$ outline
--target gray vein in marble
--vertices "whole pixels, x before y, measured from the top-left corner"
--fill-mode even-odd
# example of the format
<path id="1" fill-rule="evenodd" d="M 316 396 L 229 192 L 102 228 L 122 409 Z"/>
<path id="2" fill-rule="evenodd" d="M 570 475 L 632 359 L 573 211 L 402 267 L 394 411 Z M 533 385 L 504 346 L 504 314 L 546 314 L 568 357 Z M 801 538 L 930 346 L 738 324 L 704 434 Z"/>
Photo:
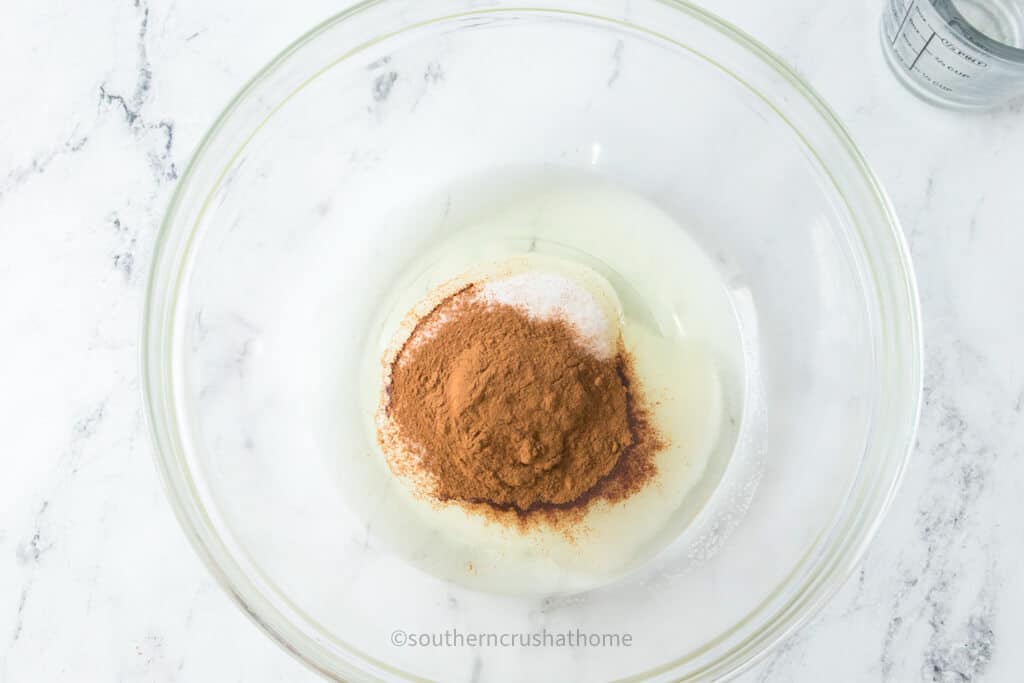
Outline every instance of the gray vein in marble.
<path id="1" fill-rule="evenodd" d="M 612 56 L 612 71 L 607 81 L 607 86 L 610 87 L 620 78 L 622 66 L 622 60 L 624 48 L 624 40 L 617 40 Z"/>
<path id="2" fill-rule="evenodd" d="M 399 79 L 399 73 L 393 70 L 389 70 L 379 74 L 374 77 L 371 88 L 371 102 L 366 109 L 377 121 L 381 121 L 387 111 L 386 106 L 396 83 Z M 356 161 L 353 156 L 352 161 Z"/>
<path id="3" fill-rule="evenodd" d="M 200 307 L 196 312 L 192 319 L 191 347 L 193 351 L 199 350 L 209 334 L 209 328 L 205 323 L 203 319 L 204 312 L 204 308 Z"/>
<path id="4" fill-rule="evenodd" d="M 120 240 L 120 245 L 111 258 L 114 268 L 122 274 L 125 282 L 131 282 L 135 270 L 136 252 L 138 237 L 135 231 L 131 230 L 123 223 L 118 214 L 114 212 L 109 219 L 115 235 Z"/>
<path id="5" fill-rule="evenodd" d="M 130 252 L 126 252 L 113 255 L 113 264 L 116 269 L 122 272 L 126 280 L 130 280 L 132 275 L 134 263 L 134 255 Z"/>
<path id="6" fill-rule="evenodd" d="M 31 538 L 18 546 L 15 552 L 15 559 L 20 566 L 32 568 L 39 565 L 44 557 L 54 546 L 53 542 L 47 540 L 43 532 L 44 517 L 50 505 L 48 498 L 42 502 L 36 514 L 33 524 L 34 529 Z M 17 608 L 14 615 L 14 628 L 11 634 L 11 644 L 16 643 L 20 638 L 25 627 L 25 611 L 34 582 L 34 574 L 30 572 L 23 586 L 17 601 Z"/>
<path id="7" fill-rule="evenodd" d="M 58 146 L 34 158 L 25 165 L 9 171 L 3 183 L 0 187 L 0 200 L 31 177 L 44 174 L 51 164 L 59 158 L 80 151 L 88 143 L 89 137 L 85 135 L 77 136 L 77 126 L 70 136 Z"/>
<path id="8" fill-rule="evenodd" d="M 37 529 L 29 540 L 19 545 L 16 551 L 16 556 L 17 562 L 21 565 L 26 565 L 31 563 L 38 564 L 44 554 L 53 548 L 53 543 L 44 542 L 40 531 Z"/>
<path id="9" fill-rule="evenodd" d="M 122 111 L 126 122 L 134 134 L 141 137 L 149 132 L 158 132 L 163 138 L 156 152 L 152 151 L 147 152 L 152 167 L 156 178 L 166 180 L 175 180 L 178 176 L 177 166 L 172 159 L 172 147 L 174 139 L 174 123 L 168 120 L 160 120 L 154 123 L 146 120 L 142 115 L 142 106 L 145 102 L 127 101 L 124 96 L 108 91 L 105 84 L 100 84 L 99 89 L 99 97 L 101 105 L 114 105 Z M 149 88 L 147 84 L 142 93 L 148 93 Z"/>
<path id="10" fill-rule="evenodd" d="M 949 608 L 957 592 L 964 590 L 958 583 L 961 559 L 954 548 L 956 541 L 967 533 L 966 522 L 982 493 L 997 455 L 988 446 L 984 437 L 976 433 L 961 412 L 955 397 L 927 392 L 925 398 L 924 433 L 934 435 L 934 442 L 924 449 L 931 459 L 933 476 L 952 483 L 933 494 L 943 499 L 926 500 L 918 509 L 916 524 L 920 540 L 925 544 L 924 558 L 918 565 L 901 566 L 902 584 L 893 597 L 891 616 L 882 647 L 882 674 L 885 681 L 893 680 L 895 666 L 893 656 L 897 639 L 910 624 L 925 620 L 931 630 L 920 673 L 925 681 L 974 681 L 983 673 L 996 643 L 990 625 L 995 618 L 996 603 L 987 596 L 991 593 L 992 569 L 986 571 L 986 586 L 980 599 L 974 601 L 965 622 L 955 623 Z M 929 386 L 942 386 L 947 364 L 953 360 L 962 367 L 976 361 L 973 350 L 954 344 L 955 356 L 937 358 L 930 369 Z M 912 594 L 917 608 L 908 611 L 903 608 Z"/>
<path id="11" fill-rule="evenodd" d="M 121 111 L 128 126 L 135 136 L 141 137 L 151 132 L 156 132 L 163 138 L 156 151 L 151 150 L 147 152 L 154 175 L 159 180 L 176 180 L 178 176 L 177 167 L 172 158 L 172 148 L 174 140 L 174 125 L 172 121 L 165 119 L 150 122 L 143 114 L 143 110 L 150 97 L 154 75 L 147 48 L 150 11 L 148 4 L 136 2 L 134 6 L 141 9 L 141 16 L 136 38 L 137 77 L 132 94 L 128 96 L 110 91 L 105 82 L 99 85 L 99 99 L 101 108 L 113 106 Z"/>
<path id="12" fill-rule="evenodd" d="M 895 645 L 896 636 L 901 632 L 904 620 L 902 616 L 895 614 L 889 619 L 883 639 L 880 658 L 882 677 L 883 681 L 891 680 L 894 667 L 892 652 Z M 897 567 L 898 571 L 902 574 L 899 587 L 893 595 L 892 604 L 892 613 L 901 612 L 905 601 L 919 582 L 918 576 L 909 574 L 905 568 Z M 928 562 L 921 571 L 926 571 Z"/>
<path id="13" fill-rule="evenodd" d="M 28 574 L 22 585 L 18 601 L 11 641 L 12 645 L 20 639 L 24 626 L 24 616 L 35 578 L 34 569 L 42 564 L 44 558 L 56 545 L 50 534 L 45 530 L 47 513 L 50 507 L 50 497 L 45 497 L 39 507 L 34 517 L 31 534 L 28 539 L 19 544 L 15 552 L 15 558 L 18 565 L 28 570 Z M 94 424 L 103 418 L 100 410 L 100 415 L 93 420 L 84 417 L 74 425 L 71 449 L 72 455 L 77 449 L 77 444 L 83 439 L 87 439 L 95 433 Z M 70 478 L 77 471 L 72 464 Z"/>
<path id="14" fill-rule="evenodd" d="M 922 669 L 922 678 L 943 683 L 950 681 L 969 683 L 978 679 L 984 672 L 992 655 L 995 639 L 991 626 L 995 613 L 995 607 L 989 586 L 984 590 L 981 599 L 975 606 L 965 624 L 950 632 L 950 588 L 948 579 L 943 577 L 928 592 L 925 597 L 930 614 L 928 618 L 931 633 Z M 986 582 L 991 582 L 991 568 L 986 573 Z"/>
<path id="15" fill-rule="evenodd" d="M 778 648 L 771 653 L 761 666 L 757 678 L 757 683 L 770 683 L 777 680 L 776 673 L 778 668 L 784 663 L 788 666 L 797 661 L 802 657 L 801 651 L 805 641 L 802 631 L 783 642 Z"/>
<path id="16" fill-rule="evenodd" d="M 970 244 L 974 242 L 977 235 L 979 220 L 979 214 L 985 202 L 985 197 L 983 194 L 977 201 L 972 210 L 968 226 L 968 243 Z"/>
<path id="17" fill-rule="evenodd" d="M 192 340 L 192 348 L 199 348 L 211 329 L 216 327 L 224 330 L 224 334 L 232 338 L 231 343 L 210 352 L 210 369 L 219 368 L 220 372 L 203 374 L 204 382 L 197 395 L 201 400 L 220 390 L 231 379 L 244 380 L 247 373 L 247 367 L 254 345 L 262 334 L 261 330 L 239 313 L 232 313 L 218 320 L 205 321 L 202 309 L 193 318 L 193 329 L 196 336 Z"/>
<path id="18" fill-rule="evenodd" d="M 30 539 L 19 545 L 16 551 L 16 558 L 19 565 L 39 564 L 43 555 L 53 548 L 53 543 L 45 541 L 43 537 L 42 526 L 43 518 L 49 506 L 49 500 L 44 500 L 35 516 L 34 530 Z"/>
<path id="19" fill-rule="evenodd" d="M 363 551 L 368 551 L 371 545 L 372 531 L 373 522 L 370 520 L 365 524 L 364 531 L 363 541 L 362 546 Z"/>
<path id="20" fill-rule="evenodd" d="M 376 103 L 381 103 L 387 100 L 391 92 L 393 87 L 399 76 L 397 72 L 393 71 L 389 71 L 376 77 L 374 81 L 373 90 L 373 98 Z"/>
<path id="21" fill-rule="evenodd" d="M 892 652 L 896 635 L 901 629 L 903 621 L 902 617 L 894 616 L 889 621 L 883 640 L 880 658 L 881 666 L 882 680 L 887 681 L 891 680 L 894 664 L 892 656 Z M 895 606 L 899 608 L 900 602 Z M 916 585 L 916 579 L 913 584 Z"/>
<path id="22" fill-rule="evenodd" d="M 33 582 L 29 581 L 22 587 L 16 609 L 14 627 L 11 636 L 11 648 L 20 640 L 24 626 L 24 613 Z"/>
<path id="23" fill-rule="evenodd" d="M 444 71 L 439 61 L 433 60 L 428 63 L 423 75 L 422 82 L 409 109 L 410 113 L 415 113 L 420 104 L 433 87 L 444 81 L 445 77 Z"/>
<path id="24" fill-rule="evenodd" d="M 444 72 L 442 66 L 439 61 L 433 60 L 428 63 L 428 64 L 424 74 L 424 81 L 428 83 L 438 83 L 444 79 Z"/>
<path id="25" fill-rule="evenodd" d="M 541 615 L 549 615 L 570 607 L 581 604 L 586 600 L 581 595 L 573 594 L 557 595 L 550 595 L 543 598 L 537 611 Z"/>
<path id="26" fill-rule="evenodd" d="M 104 417 L 106 408 L 106 401 L 103 401 L 96 407 L 86 415 L 77 421 L 74 426 L 74 432 L 81 437 L 86 438 L 93 436 L 96 432 L 100 424 Z"/>
<path id="27" fill-rule="evenodd" d="M 149 5 L 142 7 L 142 15 L 137 35 L 137 44 L 138 74 L 134 90 L 130 100 L 121 95 L 109 93 L 104 84 L 100 84 L 100 95 L 108 104 L 117 103 L 122 109 L 129 125 L 133 125 L 140 117 L 140 110 L 147 100 L 151 87 L 153 75 L 146 45 L 146 39 L 149 22 Z M 140 7 L 140 3 L 136 0 L 135 7 Z"/>
<path id="28" fill-rule="evenodd" d="M 857 573 L 856 580 L 856 591 L 851 601 L 850 607 L 843 611 L 842 616 L 847 617 L 859 611 L 865 607 L 864 600 L 866 593 L 866 583 L 867 573 L 863 564 Z"/>

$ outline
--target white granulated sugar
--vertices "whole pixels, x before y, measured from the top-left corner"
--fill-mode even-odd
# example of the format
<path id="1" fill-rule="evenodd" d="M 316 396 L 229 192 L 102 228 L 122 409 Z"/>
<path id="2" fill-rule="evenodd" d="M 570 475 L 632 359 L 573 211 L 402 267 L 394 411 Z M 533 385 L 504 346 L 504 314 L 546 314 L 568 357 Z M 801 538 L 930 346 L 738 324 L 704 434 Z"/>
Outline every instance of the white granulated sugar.
<path id="1" fill-rule="evenodd" d="M 610 358 L 616 351 L 609 319 L 594 296 L 586 287 L 559 273 L 528 271 L 488 282 L 482 287 L 479 295 L 484 301 L 517 307 L 534 317 L 542 319 L 562 319 L 572 325 L 579 336 L 581 344 L 599 358 Z"/>

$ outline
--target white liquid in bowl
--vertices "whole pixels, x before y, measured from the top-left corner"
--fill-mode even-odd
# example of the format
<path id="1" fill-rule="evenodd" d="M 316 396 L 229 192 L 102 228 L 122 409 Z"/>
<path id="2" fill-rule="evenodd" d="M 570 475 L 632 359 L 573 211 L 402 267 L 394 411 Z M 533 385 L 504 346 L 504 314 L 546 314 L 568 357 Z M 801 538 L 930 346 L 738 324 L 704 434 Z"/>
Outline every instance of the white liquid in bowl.
<path id="1" fill-rule="evenodd" d="M 602 183 L 584 182 L 550 188 L 507 202 L 492 202 L 460 227 L 443 233 L 406 268 L 374 322 L 362 365 L 366 371 L 360 382 L 360 414 L 342 417 L 360 421 L 370 452 L 364 459 L 339 454 L 334 466 L 345 497 L 355 514 L 373 516 L 373 533 L 409 561 L 438 576 L 485 590 L 519 593 L 586 590 L 604 584 L 643 562 L 678 536 L 704 504 L 720 478 L 735 442 L 741 407 L 742 353 L 738 326 L 725 285 L 713 264 L 681 227 L 648 202 L 633 194 Z M 375 416 L 382 386 L 381 362 L 409 310 L 427 311 L 441 284 L 491 279 L 492 291 L 514 299 L 516 278 L 526 276 L 568 279 L 588 290 L 613 329 L 620 328 L 656 425 L 668 445 L 656 456 L 657 476 L 642 491 L 614 505 L 600 502 L 591 507 L 575 539 L 550 528 L 511 529 L 464 510 L 456 504 L 438 505 L 415 495 L 389 471 L 376 440 Z"/>

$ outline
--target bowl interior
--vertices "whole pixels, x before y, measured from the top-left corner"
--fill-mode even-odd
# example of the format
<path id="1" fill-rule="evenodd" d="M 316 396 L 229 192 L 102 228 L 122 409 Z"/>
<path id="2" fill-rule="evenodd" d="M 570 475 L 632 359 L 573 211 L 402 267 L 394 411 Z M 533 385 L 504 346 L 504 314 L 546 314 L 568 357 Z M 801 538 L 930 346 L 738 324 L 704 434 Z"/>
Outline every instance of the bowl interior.
<path id="1" fill-rule="evenodd" d="M 379 3 L 326 26 L 262 77 L 233 108 L 195 164 L 167 225 L 153 296 L 164 299 L 160 384 L 173 416 L 172 490 L 190 498 L 185 513 L 216 571 L 265 626 L 316 667 L 340 676 L 363 670 L 390 679 L 566 680 L 612 679 L 640 674 L 690 675 L 734 669 L 798 619 L 821 594 L 810 590 L 829 563 L 850 564 L 870 531 L 852 524 L 873 525 L 885 501 L 864 502 L 892 489 L 907 445 L 916 407 L 913 335 L 893 341 L 892 318 L 913 329 L 916 308 L 891 219 L 859 160 L 844 150 L 841 134 L 785 75 L 708 17 L 664 3 L 554 3 L 542 10 L 447 1 L 414 10 L 404 3 Z M 597 590 L 530 597 L 493 594 L 447 582 L 417 568 L 395 551 L 373 519 L 394 502 L 384 495 L 369 508 L 351 505 L 333 462 L 377 458 L 372 431 L 345 428 L 336 416 L 359 410 L 371 322 L 400 272 L 438 233 L 456 226 L 487 192 L 467 179 L 494 177 L 494 187 L 544 182 L 563 173 L 591 175 L 641 194 L 673 217 L 716 262 L 726 280 L 742 329 L 746 372 L 735 380 L 744 394 L 736 452 L 707 488 L 699 515 L 676 542 L 631 574 Z M 566 632 L 630 634 L 629 647 L 539 647 L 524 658 L 519 648 L 395 647 L 395 630 L 413 634 Z M 885 387 L 900 403 L 895 436 L 878 423 Z"/>

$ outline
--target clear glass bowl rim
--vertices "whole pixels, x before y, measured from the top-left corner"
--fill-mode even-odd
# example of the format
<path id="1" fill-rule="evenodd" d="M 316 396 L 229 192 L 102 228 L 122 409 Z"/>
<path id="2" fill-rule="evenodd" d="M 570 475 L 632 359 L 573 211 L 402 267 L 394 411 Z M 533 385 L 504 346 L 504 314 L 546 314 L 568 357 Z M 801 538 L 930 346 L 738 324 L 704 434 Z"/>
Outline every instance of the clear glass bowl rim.
<path id="1" fill-rule="evenodd" d="M 785 582 L 757 608 L 780 601 L 773 617 L 759 629 L 734 643 L 718 658 L 681 677 L 678 669 L 732 634 L 742 623 L 708 643 L 702 650 L 627 679 L 636 681 L 662 676 L 686 681 L 736 675 L 805 623 L 828 601 L 855 569 L 879 527 L 895 495 L 912 452 L 920 413 L 923 376 L 923 349 L 919 297 L 906 241 L 888 196 L 836 115 L 804 80 L 757 41 L 724 20 L 684 0 L 647 0 L 680 11 L 738 44 L 785 80 L 818 114 L 854 164 L 886 222 L 890 250 L 874 249 L 872 265 L 884 271 L 897 286 L 888 291 L 878 283 L 879 309 L 890 310 L 896 327 L 880 326 L 886 346 L 894 346 L 898 395 L 882 396 L 900 417 L 886 434 L 873 434 L 871 450 L 883 451 L 884 475 L 867 482 L 867 490 L 859 490 L 861 509 L 869 514 L 853 516 L 846 530 L 832 530 L 833 541 L 798 591 L 784 596 Z M 159 229 L 145 297 L 140 346 L 143 400 L 157 467 L 169 500 L 183 531 L 214 578 L 249 617 L 278 644 L 309 667 L 328 677 L 394 677 L 417 680 L 342 643 L 350 656 L 340 661 L 325 645 L 296 626 L 305 617 L 283 597 L 271 595 L 243 571 L 219 535 L 199 499 L 179 441 L 171 380 L 173 313 L 184 274 L 177 245 L 191 240 L 197 226 L 193 224 L 189 235 L 176 235 L 176 219 L 190 183 L 212 144 L 244 101 L 297 51 L 332 28 L 377 6 L 399 0 L 366 0 L 321 22 L 278 54 L 233 97 L 199 143 L 170 200 Z M 476 9 L 465 14 L 501 12 L 559 12 L 615 22 L 665 38 L 685 49 L 696 50 L 641 26 L 607 17 L 559 9 L 557 0 L 546 0 L 526 5 Z M 871 253 L 872 240 L 857 223 L 858 235 Z M 410 24 L 383 37 L 392 36 L 418 26 Z M 758 90 L 745 83 L 753 92 L 772 105 Z M 382 39 L 370 37 L 361 47 Z M 712 57 L 697 53 L 721 68 Z"/>

